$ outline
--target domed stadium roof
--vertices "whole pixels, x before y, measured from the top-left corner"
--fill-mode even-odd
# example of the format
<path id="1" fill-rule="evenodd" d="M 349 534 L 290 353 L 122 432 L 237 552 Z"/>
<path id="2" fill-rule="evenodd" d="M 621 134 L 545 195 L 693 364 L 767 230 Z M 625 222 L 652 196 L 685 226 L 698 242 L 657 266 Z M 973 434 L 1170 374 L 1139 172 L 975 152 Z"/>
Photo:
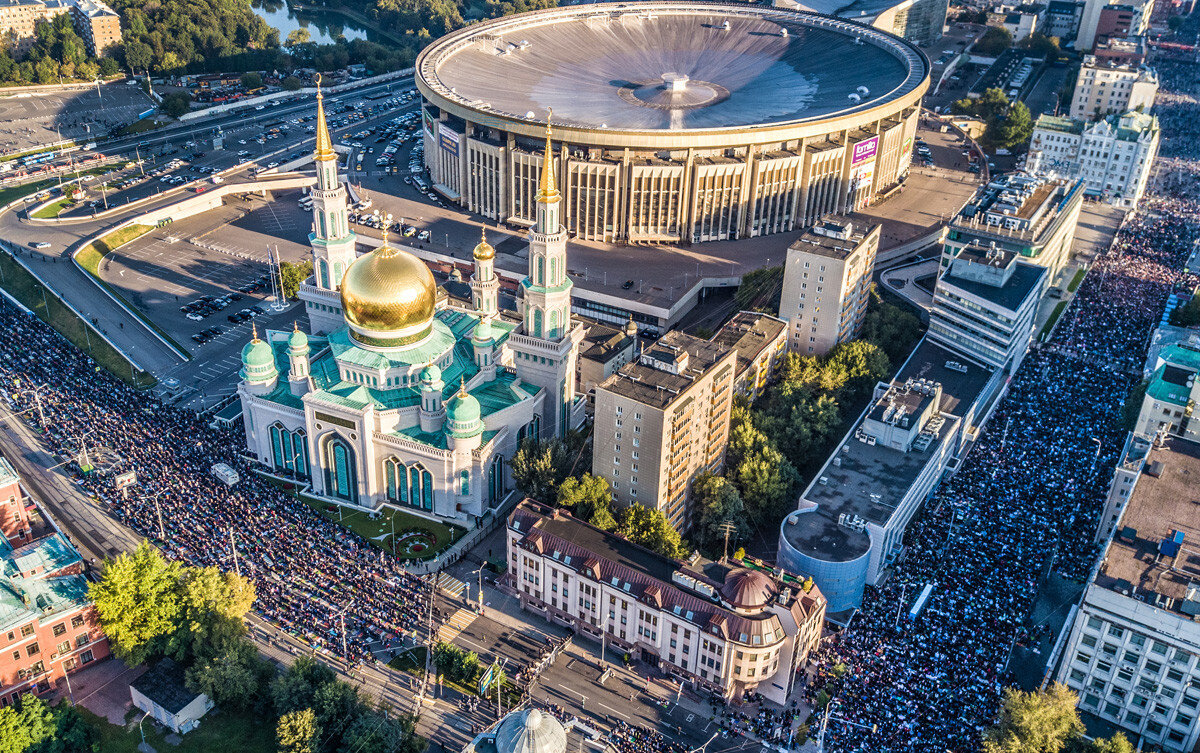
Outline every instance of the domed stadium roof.
<path id="1" fill-rule="evenodd" d="M 772 579 L 762 572 L 748 568 L 740 568 L 730 573 L 720 591 L 722 598 L 736 609 L 759 609 L 767 605 L 776 594 L 776 586 Z"/>
<path id="2" fill-rule="evenodd" d="M 495 740 L 497 753 L 564 753 L 567 745 L 566 732 L 561 723 L 552 716 L 537 709 L 528 709 L 507 715 L 497 728 Z"/>

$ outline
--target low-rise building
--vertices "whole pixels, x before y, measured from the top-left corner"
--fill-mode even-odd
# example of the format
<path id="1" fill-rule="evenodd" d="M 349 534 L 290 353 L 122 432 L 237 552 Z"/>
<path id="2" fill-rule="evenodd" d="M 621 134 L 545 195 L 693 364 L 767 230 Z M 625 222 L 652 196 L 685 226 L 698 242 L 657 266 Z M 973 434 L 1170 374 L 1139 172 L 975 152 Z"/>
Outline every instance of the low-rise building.
<path id="1" fill-rule="evenodd" d="M 737 351 L 673 330 L 595 388 L 593 474 L 607 479 L 616 502 L 623 505 L 639 504 L 662 511 L 677 530 L 685 531 L 691 526 L 691 485 L 696 476 L 704 471 L 719 473 L 723 468 L 731 416 L 737 360 Z"/>
<path id="2" fill-rule="evenodd" d="M 1046 32 L 1047 36 L 1058 38 L 1063 42 L 1073 39 L 1077 33 L 1081 17 L 1082 5 L 1072 0 L 1052 0 L 1048 3 Z"/>
<path id="3" fill-rule="evenodd" d="M 912 517 L 937 486 L 948 466 L 960 456 L 968 439 L 974 437 L 1004 383 L 1006 373 L 967 361 L 928 338 L 924 338 L 890 384 L 878 383 L 873 400 L 801 495 L 796 511 L 785 517 L 780 526 L 777 562 L 783 569 L 813 578 L 827 599 L 832 620 L 844 622 L 861 603 L 866 585 L 873 585 L 904 552 L 903 534 Z"/>
<path id="4" fill-rule="evenodd" d="M 6 458 L 0 457 L 0 538 L 18 545 L 29 540 L 32 534 L 31 514 L 36 509 L 32 501 L 26 497 L 20 485 L 18 476 Z"/>
<path id="5" fill-rule="evenodd" d="M 591 320 L 579 319 L 584 332 L 577 361 L 578 393 L 586 395 L 590 406 L 594 406 L 594 388 L 613 374 L 617 369 L 635 359 L 638 334 L 637 324 L 631 320 L 622 328 Z"/>
<path id="6" fill-rule="evenodd" d="M 1144 193 L 1160 141 L 1160 129 L 1157 117 L 1134 111 L 1117 115 L 1092 123 L 1043 115 L 1038 118 L 1031 138 L 1027 170 L 1045 177 L 1077 179 L 1083 181 L 1087 194 L 1119 206 L 1134 207 Z"/>
<path id="7" fill-rule="evenodd" d="M 1152 363 L 1145 393 L 1135 427 L 1137 433 L 1148 436 L 1173 435 L 1200 442 L 1200 422 L 1192 422 L 1193 413 L 1200 396 L 1200 342 L 1194 335 L 1187 341 L 1168 345 L 1159 350 Z"/>
<path id="8" fill-rule="evenodd" d="M 1104 65 L 1122 65 L 1140 68 L 1145 62 L 1147 53 L 1144 37 L 1133 37 L 1131 38 L 1111 38 L 1095 47 L 1093 53 L 1097 64 Z"/>
<path id="9" fill-rule="evenodd" d="M 943 246 L 941 270 L 948 268 L 952 259 L 963 249 L 970 246 L 989 248 L 993 246 L 1016 253 L 1023 259 L 1047 268 L 1052 280 L 1068 261 L 1083 200 L 1084 186 L 1081 182 L 1064 179 L 1050 179 L 1022 174 L 1006 174 L 993 179 L 986 186 L 982 186 L 951 222 Z"/>
<path id="10" fill-rule="evenodd" d="M 1196 479 L 1200 477 L 1200 444 L 1177 437 L 1169 437 L 1154 443 L 1136 475 L 1100 561 L 1086 587 L 1065 642 L 1056 678 L 1080 695 L 1079 710 L 1108 726 L 1115 726 L 1128 735 L 1136 748 L 1181 753 L 1194 750 L 1200 738 L 1200 586 L 1195 575 L 1196 547 L 1200 532 L 1196 510 Z"/>
<path id="11" fill-rule="evenodd" d="M 777 704 L 788 705 L 798 672 L 821 637 L 826 605 L 821 590 L 810 581 L 752 559 L 724 564 L 694 556 L 685 562 L 670 559 L 576 519 L 564 511 L 527 501 L 520 503 L 507 522 L 508 575 L 523 608 L 576 631 L 577 635 L 602 643 L 646 661 L 684 683 L 730 698 L 756 691 Z"/>
<path id="12" fill-rule="evenodd" d="M 1039 31 L 1045 26 L 1047 9 L 1046 5 L 1038 4 L 1024 4 L 1017 7 L 1004 15 L 1001 25 L 1011 33 L 1014 40 L 1021 41 Z"/>
<path id="13" fill-rule="evenodd" d="M 185 734 L 199 725 L 199 720 L 215 705 L 206 694 L 193 691 L 187 687 L 184 668 L 168 657 L 162 659 L 149 670 L 131 683 L 130 692 L 133 705 L 176 734 Z"/>
<path id="14" fill-rule="evenodd" d="M 1046 268 L 1021 260 L 1014 252 L 996 247 L 967 246 L 961 250 L 939 277 L 935 287 L 928 334 L 930 338 L 970 360 L 1014 373 L 1022 361 L 1034 334 L 1034 325 L 1039 303 L 1046 288 L 1048 275 Z"/>
<path id="15" fill-rule="evenodd" d="M 869 301 L 872 276 L 880 239 L 881 225 L 858 227 L 848 217 L 826 218 L 800 236 L 787 250 L 779 316 L 788 322 L 788 346 L 791 351 L 804 355 L 824 355 L 841 343 L 853 339 L 861 328 Z"/>
<path id="16" fill-rule="evenodd" d="M 1112 114 L 1136 110 L 1149 111 L 1153 106 L 1159 83 L 1156 72 L 1147 67 L 1114 62 L 1111 57 L 1100 58 L 1094 55 L 1086 55 L 1083 59 L 1072 98 L 1069 113 L 1072 119 L 1089 121 L 1098 120 Z"/>
<path id="17" fill-rule="evenodd" d="M 788 323 L 782 319 L 758 312 L 743 311 L 734 315 L 713 337 L 712 341 L 723 349 L 736 351 L 737 363 L 734 387 L 737 393 L 753 400 L 764 390 L 786 352 Z"/>

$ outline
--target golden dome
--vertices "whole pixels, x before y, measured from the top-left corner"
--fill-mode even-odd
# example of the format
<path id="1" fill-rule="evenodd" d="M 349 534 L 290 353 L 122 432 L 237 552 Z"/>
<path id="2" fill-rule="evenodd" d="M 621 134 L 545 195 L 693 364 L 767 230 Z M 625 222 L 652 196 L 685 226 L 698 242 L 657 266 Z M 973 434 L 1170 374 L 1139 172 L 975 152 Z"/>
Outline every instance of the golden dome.
<path id="1" fill-rule="evenodd" d="M 426 264 L 410 253 L 385 245 L 353 261 L 341 281 L 341 298 L 345 320 L 360 341 L 369 340 L 371 345 L 402 345 L 418 340 L 429 331 L 435 309 L 436 289 L 434 278 Z"/>
<path id="2" fill-rule="evenodd" d="M 495 254 L 495 249 L 486 241 L 486 229 L 481 229 L 481 242 L 473 249 L 473 258 L 481 261 L 493 259 Z"/>

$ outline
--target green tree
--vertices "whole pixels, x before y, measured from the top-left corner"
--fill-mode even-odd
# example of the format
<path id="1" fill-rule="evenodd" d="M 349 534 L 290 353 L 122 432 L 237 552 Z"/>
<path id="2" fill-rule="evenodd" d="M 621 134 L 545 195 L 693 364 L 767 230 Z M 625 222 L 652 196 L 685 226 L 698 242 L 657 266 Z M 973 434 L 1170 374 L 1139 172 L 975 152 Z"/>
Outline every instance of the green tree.
<path id="1" fill-rule="evenodd" d="M 1044 57 L 1048 63 L 1055 63 L 1061 55 L 1058 37 L 1051 37 L 1039 32 L 1033 34 L 1021 41 L 1020 47 L 1028 50 L 1038 57 Z"/>
<path id="2" fill-rule="evenodd" d="M 89 586 L 89 597 L 95 604 L 102 628 L 117 656 L 130 664 L 139 664 L 151 657 L 165 652 L 180 620 L 182 608 L 179 600 L 180 564 L 165 560 L 156 548 L 144 540 L 133 553 L 120 555 L 114 560 L 107 560 L 102 578 Z"/>
<path id="3" fill-rule="evenodd" d="M 347 732 L 366 710 L 363 700 L 357 689 L 342 681 L 337 680 L 319 687 L 314 696 L 312 709 L 315 715 L 317 725 L 321 729 L 323 738 L 329 742 L 325 749 L 331 750 L 335 747 L 334 743 L 343 739 Z"/>
<path id="4" fill-rule="evenodd" d="M 698 477 L 693 487 L 693 504 L 697 517 L 697 528 L 703 545 L 713 552 L 720 551 L 724 552 L 725 536 L 722 526 L 727 522 L 734 526 L 729 537 L 731 544 L 750 537 L 751 531 L 741 497 L 735 485 L 723 477 L 706 473 Z"/>
<path id="5" fill-rule="evenodd" d="M 1200 325 L 1200 293 L 1192 297 L 1184 306 L 1178 307 L 1172 311 L 1169 322 L 1173 325 L 1183 327 L 1192 327 Z"/>
<path id="6" fill-rule="evenodd" d="M 585 472 L 582 477 L 569 477 L 560 485 L 558 492 L 558 506 L 571 509 L 574 516 L 606 530 L 611 530 L 616 525 L 611 510 L 612 493 L 607 480 Z"/>
<path id="7" fill-rule="evenodd" d="M 648 508 L 638 503 L 634 503 L 620 512 L 618 533 L 633 542 L 665 556 L 678 559 L 687 555 L 687 547 L 681 539 L 679 532 L 671 525 L 661 510 Z"/>
<path id="8" fill-rule="evenodd" d="M 887 377 L 891 367 L 890 361 L 887 355 L 877 344 L 864 340 L 853 340 L 838 345 L 829 354 L 826 361 L 827 366 L 845 374 L 848 399 L 854 400 L 871 393 L 876 383 Z"/>
<path id="9" fill-rule="evenodd" d="M 990 143 L 997 147 L 1009 149 L 1022 145 L 1029 141 L 1033 130 L 1033 119 L 1027 106 L 1022 102 L 1015 102 L 1005 116 L 994 119 L 989 124 L 985 136 Z"/>
<path id="10" fill-rule="evenodd" d="M 514 456 L 510 467 L 515 485 L 525 495 L 544 504 L 553 504 L 557 498 L 557 489 L 568 475 L 570 460 L 565 445 L 558 439 L 541 441 L 533 437 L 525 437 Z"/>
<path id="11" fill-rule="evenodd" d="M 255 598 L 254 583 L 234 573 L 221 571 L 215 567 L 185 569 L 180 580 L 180 595 L 181 615 L 180 624 L 172 640 L 171 652 L 179 659 L 183 660 L 190 656 L 209 658 L 227 653 L 245 634 L 244 617 L 251 608 Z"/>
<path id="12" fill-rule="evenodd" d="M 241 75 L 240 80 L 242 87 L 247 90 L 252 90 L 257 89 L 263 86 L 263 81 L 262 77 L 259 73 L 252 71 L 247 71 Z"/>
<path id="13" fill-rule="evenodd" d="M 190 108 L 191 98 L 186 92 L 173 92 L 164 96 L 161 103 L 161 108 L 165 114 L 174 118 L 178 118 L 187 113 Z"/>
<path id="14" fill-rule="evenodd" d="M 321 736 L 321 732 L 312 709 L 306 708 L 301 710 L 289 712 L 279 717 L 276 728 L 276 736 L 279 748 L 279 753 L 317 753 L 317 741 Z"/>
<path id="15" fill-rule="evenodd" d="M 891 363 L 902 363 L 908 356 L 924 331 L 920 319 L 905 307 L 893 304 L 884 300 L 877 288 L 873 284 L 867 312 L 860 334 L 863 339 L 882 348 Z"/>
<path id="16" fill-rule="evenodd" d="M 737 465 L 730 467 L 728 474 L 736 485 L 750 517 L 761 525 L 772 525 L 778 522 L 795 503 L 795 497 L 801 479 L 792 464 L 773 446 L 763 445 L 743 456 Z"/>
<path id="17" fill-rule="evenodd" d="M 310 32 L 305 28 L 298 28 L 290 31 L 284 43 L 285 47 L 293 48 L 301 45 L 310 44 L 312 41 Z"/>
<path id="18" fill-rule="evenodd" d="M 0 708 L 0 753 L 26 753 L 55 739 L 56 725 L 53 712 L 42 700 L 31 694 L 23 695 L 18 704 Z"/>
<path id="19" fill-rule="evenodd" d="M 1070 740 L 1082 734 L 1084 728 L 1076 708 L 1078 696 L 1064 685 L 1054 682 L 1049 688 L 1036 692 L 1027 692 L 1016 689 L 1006 689 L 999 723 L 985 734 L 983 749 L 986 753 L 1059 753 Z"/>
<path id="20" fill-rule="evenodd" d="M 290 300 L 296 299 L 300 285 L 313 274 L 313 264 L 310 259 L 298 262 L 289 262 L 285 261 L 280 263 L 280 275 L 284 298 Z"/>
<path id="21" fill-rule="evenodd" d="M 256 706 L 263 698 L 264 692 L 275 672 L 271 664 L 262 660 L 253 644 L 246 640 L 239 640 L 228 647 L 225 653 L 212 659 L 198 660 L 187 672 L 187 684 L 193 691 L 208 695 L 218 705 L 243 710 Z"/>
<path id="22" fill-rule="evenodd" d="M 989 27 L 980 39 L 974 44 L 972 51 L 976 54 L 988 57 L 996 57 L 1012 46 L 1013 36 L 1008 30 L 1002 27 Z"/>
<path id="23" fill-rule="evenodd" d="M 287 76 L 281 83 L 282 88 L 286 91 L 293 92 L 300 90 L 303 85 L 300 79 L 295 76 Z"/>
<path id="24" fill-rule="evenodd" d="M 316 661 L 310 657 L 302 656 L 274 680 L 271 689 L 271 694 L 276 712 L 281 715 L 313 707 L 316 691 L 321 687 L 336 680 L 336 675 L 329 667 Z"/>
<path id="25" fill-rule="evenodd" d="M 1102 738 L 1094 740 L 1091 747 L 1091 753 L 1134 753 L 1134 748 L 1123 732 L 1116 732 L 1112 737 L 1106 738 Z"/>

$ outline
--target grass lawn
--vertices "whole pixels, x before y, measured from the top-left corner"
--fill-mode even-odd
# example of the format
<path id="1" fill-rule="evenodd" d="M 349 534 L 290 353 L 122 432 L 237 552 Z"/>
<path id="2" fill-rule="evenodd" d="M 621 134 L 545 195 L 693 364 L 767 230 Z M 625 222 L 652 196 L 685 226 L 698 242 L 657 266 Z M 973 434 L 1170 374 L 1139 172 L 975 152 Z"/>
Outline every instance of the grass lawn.
<path id="1" fill-rule="evenodd" d="M 126 136 L 133 135 L 150 131 L 166 126 L 167 122 L 160 122 L 152 117 L 136 121 L 120 129 L 119 136 Z"/>
<path id="2" fill-rule="evenodd" d="M 146 325 L 179 350 L 189 361 L 191 357 L 185 348 L 129 301 L 115 288 L 102 279 L 99 273 L 99 266 L 104 257 L 113 250 L 153 230 L 149 225 L 132 224 L 115 231 L 79 249 L 75 254 L 75 258 L 79 263 L 94 279 L 98 283 L 119 300 Z"/>
<path id="3" fill-rule="evenodd" d="M 202 718 L 199 727 L 182 736 L 182 742 L 177 746 L 170 745 L 151 719 L 146 720 L 142 726 L 147 743 L 159 752 L 174 751 L 181 753 L 227 753 L 232 750 L 241 753 L 274 753 L 277 749 L 274 725 L 250 714 L 220 711 L 213 711 Z M 81 708 L 80 712 L 99 736 L 97 753 L 136 753 L 142 738 L 137 725 L 127 728 L 115 725 Z M 129 715 L 134 720 L 141 718 L 141 711 Z"/>
<path id="4" fill-rule="evenodd" d="M 58 217 L 68 206 L 74 204 L 71 200 L 64 197 L 48 204 L 35 212 L 31 213 L 30 217 L 41 219 L 53 219 Z"/>
<path id="5" fill-rule="evenodd" d="M 1068 286 L 1068 291 L 1074 293 L 1078 288 L 1087 274 L 1088 270 L 1086 269 L 1080 269 L 1075 274 Z"/>
<path id="6" fill-rule="evenodd" d="M 372 520 L 367 513 L 350 507 L 342 514 L 340 522 L 338 510 L 331 512 L 327 509 L 334 504 L 301 494 L 301 499 L 326 518 L 336 521 L 377 546 L 403 559 L 425 560 L 442 551 L 465 533 L 465 529 L 458 526 L 439 523 L 390 507 L 384 507 L 378 519 Z M 405 542 L 405 534 L 418 532 L 430 537 L 421 540 L 432 543 L 436 539 L 436 544 L 419 552 L 407 550 L 402 546 L 399 552 L 393 549 L 392 535 L 393 529 L 398 540 Z"/>
<path id="7" fill-rule="evenodd" d="M 1052 313 L 1040 333 L 1039 339 L 1043 338 L 1049 335 L 1058 319 L 1059 319 L 1068 302 L 1064 301 L 1060 301 L 1055 307 Z"/>
<path id="8" fill-rule="evenodd" d="M 400 655 L 395 657 L 389 662 L 389 666 L 398 671 L 407 672 L 417 677 L 423 676 L 425 668 L 427 648 L 423 646 L 417 646 Z"/>
<path id="9" fill-rule="evenodd" d="M 46 290 L 33 275 L 8 255 L 0 255 L 0 284 L 10 294 L 80 349 L 88 353 L 101 366 L 118 378 L 136 388 L 148 388 L 156 383 L 155 377 L 145 372 L 134 372 L 129 362 L 96 333 L 95 329 L 78 317 L 50 291 Z"/>

